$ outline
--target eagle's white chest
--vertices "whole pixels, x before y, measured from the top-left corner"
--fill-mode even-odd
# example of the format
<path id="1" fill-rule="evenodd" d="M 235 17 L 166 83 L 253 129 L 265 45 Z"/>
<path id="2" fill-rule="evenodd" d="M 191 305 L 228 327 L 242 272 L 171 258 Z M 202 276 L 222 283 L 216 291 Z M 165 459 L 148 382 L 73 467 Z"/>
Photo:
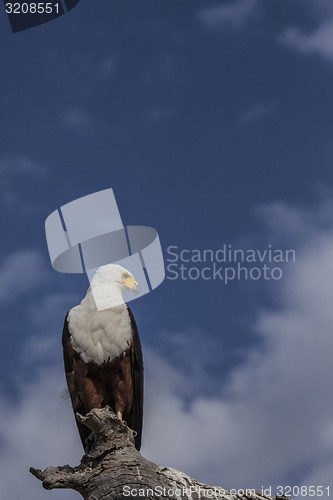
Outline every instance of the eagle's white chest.
<path id="1" fill-rule="evenodd" d="M 131 343 L 132 337 L 131 321 L 125 304 L 105 310 L 99 311 L 83 302 L 81 304 L 71 309 L 68 316 L 68 322 L 71 339 L 74 348 L 80 355 L 84 362 L 93 362 L 99 365 L 104 362 L 111 361 L 127 350 Z"/>

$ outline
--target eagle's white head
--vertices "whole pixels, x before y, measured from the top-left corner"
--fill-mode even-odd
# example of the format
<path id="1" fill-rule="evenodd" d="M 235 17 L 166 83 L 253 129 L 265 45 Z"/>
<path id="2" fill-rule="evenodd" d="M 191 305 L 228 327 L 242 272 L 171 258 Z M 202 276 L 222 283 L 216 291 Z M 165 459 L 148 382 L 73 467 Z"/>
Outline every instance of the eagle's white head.
<path id="1" fill-rule="evenodd" d="M 100 267 L 96 272 L 91 281 L 91 285 L 87 293 L 87 296 L 90 292 L 93 296 L 98 310 L 102 310 L 124 304 L 124 301 L 122 295 L 124 291 L 129 290 L 139 294 L 140 289 L 139 285 L 130 271 L 117 264 L 108 264 Z"/>

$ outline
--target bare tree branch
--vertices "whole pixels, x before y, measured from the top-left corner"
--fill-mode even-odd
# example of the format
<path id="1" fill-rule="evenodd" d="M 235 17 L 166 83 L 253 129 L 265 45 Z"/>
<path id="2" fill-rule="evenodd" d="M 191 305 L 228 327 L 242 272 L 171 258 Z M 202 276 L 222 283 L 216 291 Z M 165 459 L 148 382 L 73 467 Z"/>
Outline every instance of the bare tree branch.
<path id="1" fill-rule="evenodd" d="M 193 500 L 207 498 L 215 500 L 271 500 L 277 497 L 266 496 L 252 490 L 234 493 L 229 492 L 218 486 L 211 486 L 201 483 L 181 472 L 172 468 L 160 466 L 147 460 L 135 449 L 133 432 L 118 419 L 110 408 L 94 409 L 88 413 L 86 417 L 77 414 L 78 419 L 91 429 L 93 439 L 91 451 L 83 457 L 79 466 L 72 468 L 67 465 L 62 467 L 48 467 L 43 471 L 30 467 L 30 472 L 41 481 L 45 489 L 64 488 L 73 489 L 80 493 L 85 500 L 123 500 L 127 498 L 159 498 Z M 279 499 L 288 499 L 279 495 Z"/>

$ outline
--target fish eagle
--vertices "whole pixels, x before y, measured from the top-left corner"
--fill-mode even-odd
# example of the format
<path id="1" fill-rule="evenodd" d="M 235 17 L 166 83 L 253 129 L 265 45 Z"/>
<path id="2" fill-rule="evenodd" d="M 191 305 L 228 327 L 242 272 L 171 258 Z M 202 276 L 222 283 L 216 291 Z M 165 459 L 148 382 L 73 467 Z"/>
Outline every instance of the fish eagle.
<path id="1" fill-rule="evenodd" d="M 130 429 L 135 430 L 135 446 L 139 451 L 141 444 L 143 409 L 143 361 L 140 340 L 136 323 L 130 308 L 125 303 L 122 296 L 123 291 L 128 290 L 138 293 L 140 289 L 132 274 L 120 265 L 108 264 L 99 268 L 94 275 L 89 288 L 81 303 L 67 313 L 64 324 L 62 340 L 65 371 L 67 384 L 74 412 L 84 415 L 94 408 L 100 408 L 109 405 L 121 420 L 125 421 Z M 85 452 L 89 451 L 90 443 L 89 436 L 91 431 L 82 423 L 77 421 L 78 430 Z M 103 306 L 97 308 L 96 303 Z"/>

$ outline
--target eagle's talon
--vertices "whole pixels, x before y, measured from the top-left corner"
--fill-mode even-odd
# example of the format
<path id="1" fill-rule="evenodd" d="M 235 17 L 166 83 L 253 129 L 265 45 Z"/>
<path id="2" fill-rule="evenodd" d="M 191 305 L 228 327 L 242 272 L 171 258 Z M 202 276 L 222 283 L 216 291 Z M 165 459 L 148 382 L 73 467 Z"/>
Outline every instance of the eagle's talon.
<path id="1" fill-rule="evenodd" d="M 127 425 L 128 430 L 133 434 L 134 438 L 137 436 L 137 431 L 136 431 L 132 429 L 128 426 Z"/>
<path id="2" fill-rule="evenodd" d="M 117 413 L 117 417 L 126 427 L 127 425 L 127 423 L 124 419 L 123 421 L 122 414 L 119 410 Z"/>
<path id="3" fill-rule="evenodd" d="M 135 437 L 137 436 L 137 432 L 129 427 L 126 421 L 122 419 L 122 414 L 119 410 L 117 413 L 117 417 L 129 430 L 133 435 Z"/>

